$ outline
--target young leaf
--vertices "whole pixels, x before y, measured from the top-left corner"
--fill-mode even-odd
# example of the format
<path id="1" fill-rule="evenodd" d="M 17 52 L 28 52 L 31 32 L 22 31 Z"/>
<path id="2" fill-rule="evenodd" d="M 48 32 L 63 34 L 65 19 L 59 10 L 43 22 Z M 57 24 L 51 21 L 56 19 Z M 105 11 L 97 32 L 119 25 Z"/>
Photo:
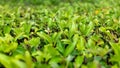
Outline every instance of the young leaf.
<path id="1" fill-rule="evenodd" d="M 27 67 L 28 68 L 33 68 L 33 64 L 31 56 L 29 52 L 27 50 L 25 53 L 25 59 Z"/>
<path id="2" fill-rule="evenodd" d="M 80 67 L 84 60 L 84 56 L 77 56 L 75 60 L 75 67 L 78 68 Z"/>
<path id="3" fill-rule="evenodd" d="M 73 42 L 67 46 L 67 48 L 65 50 L 64 56 L 68 56 L 74 49 L 76 45 L 76 44 L 78 41 L 78 36 L 79 38 L 78 34 L 75 34 L 73 38 Z"/>
<path id="4" fill-rule="evenodd" d="M 10 60 L 11 60 L 10 57 L 9 57 L 5 55 L 0 53 L 0 63 L 2 64 L 7 68 L 12 68 Z"/>
<path id="5" fill-rule="evenodd" d="M 84 50 L 85 48 L 85 40 L 81 35 L 79 41 L 78 39 L 77 48 L 79 50 Z"/>
<path id="6" fill-rule="evenodd" d="M 29 44 L 32 46 L 38 46 L 40 43 L 40 38 L 38 37 L 36 38 L 31 38 L 33 39 L 29 40 Z"/>
<path id="7" fill-rule="evenodd" d="M 37 34 L 45 40 L 50 43 L 52 43 L 52 40 L 50 36 L 42 32 L 38 33 Z"/>
<path id="8" fill-rule="evenodd" d="M 91 21 L 88 26 L 87 25 L 85 32 L 86 30 L 85 35 L 87 36 L 89 34 L 91 34 L 89 33 L 93 30 L 94 26 L 94 25 Z"/>

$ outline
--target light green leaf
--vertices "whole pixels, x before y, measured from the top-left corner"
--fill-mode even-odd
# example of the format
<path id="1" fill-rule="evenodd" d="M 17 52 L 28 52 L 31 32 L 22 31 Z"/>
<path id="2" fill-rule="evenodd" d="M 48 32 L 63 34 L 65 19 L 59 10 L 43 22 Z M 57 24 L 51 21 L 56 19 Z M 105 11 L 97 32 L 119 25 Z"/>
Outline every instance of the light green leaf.
<path id="1" fill-rule="evenodd" d="M 12 60 L 7 56 L 5 55 L 0 53 L 0 63 L 2 64 L 7 68 L 12 68 L 10 60 Z"/>
<path id="2" fill-rule="evenodd" d="M 93 29 L 94 27 L 94 25 L 91 21 L 87 27 L 86 25 L 86 28 L 85 32 L 86 30 L 85 35 L 89 35 Z"/>
<path id="3" fill-rule="evenodd" d="M 30 45 L 33 46 L 38 46 L 40 43 L 40 38 L 38 36 L 37 38 L 33 38 L 30 40 L 29 41 Z"/>
<path id="4" fill-rule="evenodd" d="M 33 68 L 33 64 L 31 56 L 29 52 L 27 50 L 25 53 L 25 60 L 27 67 L 28 68 Z"/>
<path id="5" fill-rule="evenodd" d="M 73 42 L 67 46 L 67 48 L 65 50 L 64 56 L 68 56 L 74 49 L 76 45 L 76 44 L 78 41 L 78 36 L 79 38 L 78 34 L 75 34 L 73 38 Z"/>
<path id="6" fill-rule="evenodd" d="M 42 32 L 38 33 L 40 32 L 36 33 L 45 40 L 50 43 L 52 43 L 52 40 L 50 36 Z"/>
<path id="7" fill-rule="evenodd" d="M 85 48 L 85 40 L 81 35 L 79 41 L 78 39 L 77 48 L 79 50 L 84 50 Z"/>
<path id="8" fill-rule="evenodd" d="M 84 60 L 84 56 L 77 56 L 75 60 L 75 66 L 78 68 L 80 67 Z"/>

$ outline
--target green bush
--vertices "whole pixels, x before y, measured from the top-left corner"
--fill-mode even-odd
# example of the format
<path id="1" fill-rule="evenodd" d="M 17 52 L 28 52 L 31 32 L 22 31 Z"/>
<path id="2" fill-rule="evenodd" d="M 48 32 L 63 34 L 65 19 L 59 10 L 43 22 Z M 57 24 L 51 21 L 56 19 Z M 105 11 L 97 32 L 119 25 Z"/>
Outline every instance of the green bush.
<path id="1" fill-rule="evenodd" d="M 0 67 L 3 68 L 3 67 L 8 68 L 119 68 L 120 66 L 120 55 L 119 51 L 120 51 L 120 19 L 119 4 L 120 4 L 119 0 L 65 0 L 8 0 L 10 1 L 5 0 L 3 1 L 1 0 L 0 3 Z"/>

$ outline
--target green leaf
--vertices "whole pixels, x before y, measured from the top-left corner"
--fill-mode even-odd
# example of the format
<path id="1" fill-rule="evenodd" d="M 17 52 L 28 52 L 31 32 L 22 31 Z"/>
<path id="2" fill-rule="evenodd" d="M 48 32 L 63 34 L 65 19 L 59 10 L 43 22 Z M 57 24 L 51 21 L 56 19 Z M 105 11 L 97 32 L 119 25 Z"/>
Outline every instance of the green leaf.
<path id="1" fill-rule="evenodd" d="M 33 64 L 31 56 L 29 52 L 27 50 L 25 53 L 25 60 L 27 67 L 28 68 L 33 68 Z"/>
<path id="2" fill-rule="evenodd" d="M 12 68 L 10 60 L 12 60 L 7 56 L 5 55 L 0 53 L 0 63 L 2 64 L 7 68 Z"/>
<path id="3" fill-rule="evenodd" d="M 21 45 L 19 45 L 19 47 L 18 45 L 16 49 L 13 53 L 13 55 L 19 55 L 17 54 L 24 55 L 25 51 L 24 47 Z"/>
<path id="4" fill-rule="evenodd" d="M 4 34 L 9 34 L 11 29 L 11 27 L 9 26 L 5 26 L 3 32 L 4 30 Z"/>
<path id="5" fill-rule="evenodd" d="M 91 48 L 95 47 L 95 41 L 94 40 L 90 38 L 88 41 L 88 46 L 86 47 Z"/>
<path id="6" fill-rule="evenodd" d="M 90 34 L 94 27 L 94 25 L 91 21 L 86 28 L 85 33 L 86 36 Z"/>
<path id="7" fill-rule="evenodd" d="M 63 60 L 62 59 L 61 57 L 53 57 L 49 62 L 49 63 L 51 66 L 51 67 L 55 68 L 59 68 L 59 64 L 57 63 L 59 63 Z"/>
<path id="8" fill-rule="evenodd" d="M 65 50 L 64 56 L 68 56 L 74 49 L 76 45 L 76 44 L 78 41 L 78 36 L 79 38 L 78 34 L 75 34 L 73 38 L 73 42 L 67 46 L 67 48 Z"/>
<path id="9" fill-rule="evenodd" d="M 86 25 L 82 23 L 80 23 L 80 30 L 82 34 L 85 34 Z"/>
<path id="10" fill-rule="evenodd" d="M 77 27 L 76 23 L 73 22 L 69 28 L 70 30 L 70 34 L 69 32 L 70 36 L 71 38 L 72 36 L 75 32 L 76 30 L 77 32 Z"/>
<path id="11" fill-rule="evenodd" d="M 52 37 L 52 40 L 55 40 L 53 41 L 55 45 L 56 43 L 61 37 L 61 34 L 64 32 L 60 31 L 62 32 L 55 32 Z"/>
<path id="12" fill-rule="evenodd" d="M 23 24 L 24 30 L 24 32 L 27 34 L 29 34 L 31 26 L 31 24 L 25 23 Z"/>
<path id="13" fill-rule="evenodd" d="M 31 38 L 33 39 L 29 40 L 29 44 L 32 46 L 38 46 L 40 43 L 40 38 L 38 37 L 36 38 Z"/>
<path id="14" fill-rule="evenodd" d="M 90 62 L 87 64 L 88 68 L 97 68 L 98 62 L 96 61 L 92 62 Z"/>
<path id="15" fill-rule="evenodd" d="M 113 51 L 114 49 L 115 55 L 116 55 L 120 56 L 120 46 L 116 43 L 114 43 L 110 42 L 110 46 L 111 44 Z"/>
<path id="16" fill-rule="evenodd" d="M 79 68 L 83 62 L 84 60 L 84 56 L 77 56 L 75 60 L 75 67 Z"/>
<path id="17" fill-rule="evenodd" d="M 98 29 L 102 32 L 106 32 L 106 28 L 105 27 L 101 27 Z"/>
<path id="18" fill-rule="evenodd" d="M 71 40 L 67 39 L 62 39 L 61 42 L 62 40 L 64 44 L 71 44 L 72 43 Z"/>
<path id="19" fill-rule="evenodd" d="M 11 52 L 9 51 L 14 51 L 17 47 L 18 44 L 14 41 L 13 37 L 8 34 L 6 34 L 5 37 L 0 37 L 0 51 L 7 53 Z"/>
<path id="20" fill-rule="evenodd" d="M 112 68 L 119 68 L 116 64 L 111 67 Z"/>
<path id="21" fill-rule="evenodd" d="M 59 57 L 55 57 L 51 59 L 49 63 L 57 63 L 61 62 L 63 58 Z"/>
<path id="22" fill-rule="evenodd" d="M 55 48 L 59 49 L 57 50 L 63 54 L 65 49 L 64 46 L 61 41 L 58 41 L 57 43 L 57 47 Z"/>
<path id="23" fill-rule="evenodd" d="M 52 56 L 60 55 L 59 54 L 59 53 L 56 48 L 52 47 L 52 45 L 48 44 L 50 45 L 46 45 L 44 50 L 46 50 L 44 51 Z"/>
<path id="24" fill-rule="evenodd" d="M 77 47 L 78 50 L 84 50 L 85 48 L 85 41 L 84 37 L 80 36 L 80 39 L 78 40 Z"/>
<path id="25" fill-rule="evenodd" d="M 114 43 L 110 42 L 110 46 L 111 45 L 113 50 L 114 50 L 115 55 L 112 57 L 111 56 L 111 61 L 115 61 L 120 62 L 120 57 L 119 59 L 120 55 L 120 47 L 118 43 Z"/>
<path id="26" fill-rule="evenodd" d="M 42 32 L 38 33 L 40 32 L 36 33 L 45 40 L 50 43 L 52 43 L 52 40 L 50 36 Z"/>
<path id="27" fill-rule="evenodd" d="M 27 68 L 25 63 L 15 59 L 11 59 L 11 62 L 13 67 L 11 68 L 15 67 L 16 68 Z"/>

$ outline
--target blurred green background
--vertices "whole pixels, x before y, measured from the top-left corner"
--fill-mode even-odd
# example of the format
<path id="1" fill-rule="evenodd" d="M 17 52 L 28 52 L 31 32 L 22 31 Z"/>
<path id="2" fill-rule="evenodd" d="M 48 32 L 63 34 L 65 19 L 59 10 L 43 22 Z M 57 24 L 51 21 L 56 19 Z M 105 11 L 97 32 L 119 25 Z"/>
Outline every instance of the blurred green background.
<path id="1" fill-rule="evenodd" d="M 47 4 L 57 5 L 61 3 L 67 3 L 80 2 L 84 2 L 93 3 L 93 4 L 101 1 L 99 0 L 0 0 L 0 4 L 12 3 L 16 4 L 15 3 L 19 4 L 18 3 L 26 4 L 29 5 L 27 4 L 32 5 L 42 5 L 40 4 L 44 5 L 42 4 L 49 5 Z"/>

